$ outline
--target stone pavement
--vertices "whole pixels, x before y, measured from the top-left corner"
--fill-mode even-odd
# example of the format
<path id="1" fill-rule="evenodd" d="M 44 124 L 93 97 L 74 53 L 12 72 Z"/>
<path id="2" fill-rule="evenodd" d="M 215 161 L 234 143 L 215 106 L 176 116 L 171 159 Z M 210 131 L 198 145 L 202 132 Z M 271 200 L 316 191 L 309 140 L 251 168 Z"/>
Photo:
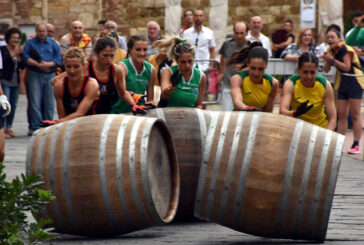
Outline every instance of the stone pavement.
<path id="1" fill-rule="evenodd" d="M 130 233 L 119 237 L 100 239 L 95 239 L 57 234 L 57 238 L 51 242 L 55 244 L 165 244 L 199 244 L 203 245 L 218 244 L 228 244 L 232 245 L 239 244 L 314 244 L 304 241 L 299 241 L 270 239 L 258 237 L 234 231 L 216 224 L 199 221 L 187 223 L 174 223 L 162 226 L 153 227 L 143 230 Z M 326 244 L 335 245 L 364 245 L 364 162 L 354 158 L 350 155 L 344 154 L 342 160 L 337 184 L 328 228 Z M 25 172 L 25 159 L 29 137 L 26 136 L 27 130 L 26 113 L 26 99 L 24 95 L 20 95 L 19 101 L 14 124 L 14 130 L 20 137 L 6 140 L 6 147 L 5 168 L 8 178 L 14 178 L 15 176 Z M 347 138 L 350 142 L 350 131 Z M 354 157 L 362 159 L 360 155 Z"/>

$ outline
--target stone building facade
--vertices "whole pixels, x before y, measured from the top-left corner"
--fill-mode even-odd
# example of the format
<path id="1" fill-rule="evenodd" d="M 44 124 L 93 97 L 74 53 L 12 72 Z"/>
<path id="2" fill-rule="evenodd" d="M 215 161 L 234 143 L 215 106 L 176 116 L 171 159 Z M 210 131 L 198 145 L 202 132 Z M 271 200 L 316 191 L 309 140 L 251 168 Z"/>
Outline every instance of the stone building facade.
<path id="1" fill-rule="evenodd" d="M 7 23 L 11 26 L 32 27 L 38 22 L 42 21 L 51 23 L 55 25 L 57 36 L 61 36 L 69 31 L 69 24 L 74 20 L 80 20 L 83 22 L 87 32 L 93 36 L 96 32 L 96 28 L 98 20 L 103 19 L 113 20 L 118 23 L 118 31 L 123 35 L 127 36 L 138 33 L 146 34 L 146 23 L 150 20 L 156 20 L 161 26 L 163 34 L 166 1 L 172 1 L 181 2 L 182 9 L 189 8 L 195 9 L 199 8 L 204 10 L 208 13 L 212 0 L 61 0 L 0 0 L 1 11 L 0 14 L 0 23 Z M 299 31 L 300 11 L 300 0 L 226 0 L 228 3 L 228 14 L 227 33 L 232 32 L 232 24 L 236 21 L 248 21 L 252 16 L 259 15 L 263 18 L 265 23 L 263 33 L 269 35 L 275 30 L 280 27 L 283 20 L 287 18 L 292 19 L 295 24 L 295 33 Z M 330 0 L 317 0 L 321 6 L 323 2 L 327 2 Z M 207 19 L 206 24 L 208 24 L 208 14 Z"/>
<path id="2" fill-rule="evenodd" d="M 162 31 L 164 26 L 165 6 L 164 0 L 61 0 L 0 0 L 0 4 L 2 8 L 0 15 L 0 23 L 7 23 L 12 26 L 16 26 L 33 25 L 38 22 L 42 21 L 49 22 L 55 25 L 59 37 L 68 32 L 69 24 L 72 21 L 78 19 L 83 22 L 87 31 L 92 35 L 96 30 L 97 21 L 101 19 L 108 19 L 113 20 L 118 23 L 118 31 L 123 35 L 129 35 L 137 33 L 146 33 L 145 24 L 152 19 L 158 22 L 161 25 Z M 232 23 L 238 20 L 248 21 L 251 16 L 258 15 L 262 16 L 265 21 L 264 32 L 268 34 L 280 26 L 281 22 L 286 18 L 291 18 L 295 23 L 299 23 L 299 0 L 229 0 L 228 17 L 228 30 L 232 31 Z M 189 8 L 203 8 L 207 13 L 209 12 L 210 0 L 181 0 L 182 9 Z"/>

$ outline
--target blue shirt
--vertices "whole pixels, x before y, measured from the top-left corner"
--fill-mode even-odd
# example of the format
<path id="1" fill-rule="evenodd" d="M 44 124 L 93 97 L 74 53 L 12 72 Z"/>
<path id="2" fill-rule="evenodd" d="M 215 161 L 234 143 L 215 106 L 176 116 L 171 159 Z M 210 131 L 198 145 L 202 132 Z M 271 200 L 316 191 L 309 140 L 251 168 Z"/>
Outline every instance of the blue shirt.
<path id="1" fill-rule="evenodd" d="M 38 38 L 36 37 L 35 37 L 26 41 L 23 51 L 23 52 L 25 63 L 30 58 L 29 54 L 30 50 L 35 49 L 41 57 L 41 60 L 47 62 L 51 62 L 51 61 L 55 62 L 57 66 L 53 67 L 50 68 L 51 72 L 55 72 L 57 69 L 58 65 L 59 67 L 62 63 L 61 53 L 60 48 L 58 45 L 52 38 L 46 37 L 46 39 L 44 42 L 40 42 Z M 37 67 L 28 65 L 29 69 L 37 72 L 44 73 L 43 71 L 38 68 Z"/>

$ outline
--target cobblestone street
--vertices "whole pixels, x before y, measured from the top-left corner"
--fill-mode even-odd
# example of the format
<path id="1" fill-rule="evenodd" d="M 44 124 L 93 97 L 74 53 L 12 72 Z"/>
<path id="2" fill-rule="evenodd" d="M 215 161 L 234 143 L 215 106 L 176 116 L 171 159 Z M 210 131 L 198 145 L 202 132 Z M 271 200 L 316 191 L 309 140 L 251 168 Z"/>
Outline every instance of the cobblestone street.
<path id="1" fill-rule="evenodd" d="M 305 241 L 300 241 L 269 239 L 254 236 L 234 231 L 219 225 L 196 220 L 195 222 L 185 223 L 173 223 L 168 225 L 153 227 L 143 230 L 130 233 L 119 237 L 98 239 L 94 239 L 58 234 L 55 240 L 51 241 L 54 244 L 160 244 L 204 244 L 208 245 L 215 244 L 312 244 Z M 340 245 L 345 245 L 364 244 L 364 162 L 360 160 L 344 154 L 342 160 L 333 203 L 325 244 Z M 20 137 L 6 140 L 6 147 L 5 168 L 8 178 L 14 178 L 15 176 L 25 172 L 25 160 L 28 141 L 30 137 L 26 136 L 27 130 L 26 113 L 26 97 L 20 94 L 14 125 L 14 130 Z"/>

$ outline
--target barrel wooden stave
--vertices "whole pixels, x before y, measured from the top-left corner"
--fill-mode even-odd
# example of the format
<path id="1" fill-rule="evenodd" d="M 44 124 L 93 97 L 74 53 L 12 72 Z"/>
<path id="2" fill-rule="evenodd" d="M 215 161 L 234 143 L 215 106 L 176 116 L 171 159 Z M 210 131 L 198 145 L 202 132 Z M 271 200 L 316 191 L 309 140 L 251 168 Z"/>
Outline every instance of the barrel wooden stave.
<path id="1" fill-rule="evenodd" d="M 197 217 L 224 225 L 236 230 L 256 235 L 270 237 L 315 240 L 321 241 L 325 239 L 330 209 L 339 166 L 343 141 L 343 137 L 331 131 L 291 118 L 279 115 L 263 113 L 246 113 L 236 112 L 230 113 L 216 112 L 215 120 L 211 120 L 204 152 L 196 198 L 195 213 Z M 232 148 L 231 139 L 225 139 L 234 134 L 230 131 L 239 132 L 235 141 L 239 144 L 236 152 L 235 161 L 231 160 Z M 240 114 L 240 127 L 234 128 L 238 119 Z M 312 156 L 312 160 L 307 160 L 306 156 Z M 226 143 L 219 146 L 219 140 Z"/>
<path id="2" fill-rule="evenodd" d="M 179 178 L 173 143 L 165 125 L 161 120 L 117 115 L 109 116 L 99 115 L 90 117 L 80 118 L 38 131 L 31 141 L 34 145 L 30 145 L 27 160 L 27 172 L 33 174 L 42 174 L 45 182 L 45 187 L 49 187 L 58 199 L 47 207 L 47 216 L 53 218 L 56 231 L 69 234 L 99 236 L 120 234 L 158 224 L 170 222 L 175 215 L 178 199 Z M 159 141 L 159 147 L 167 147 L 162 150 L 164 155 L 159 157 L 163 161 L 163 165 L 157 168 L 167 168 L 167 177 L 159 176 L 163 181 L 165 185 L 169 185 L 168 197 L 156 203 L 159 189 L 155 187 L 158 182 L 152 184 L 152 176 L 148 176 L 149 171 L 155 171 L 153 165 L 158 164 L 147 158 L 155 152 L 148 150 L 150 143 L 154 143 Z M 116 161 L 118 135 L 124 135 L 119 162 Z M 40 141 L 45 145 L 44 150 L 40 150 Z M 155 205 L 160 205 L 164 201 L 169 201 L 161 207 Z M 149 136 L 158 138 L 152 140 Z M 132 173 L 135 178 L 129 178 Z M 53 162 L 49 160 L 52 155 Z M 132 148 L 134 152 L 129 152 Z"/>
<path id="3" fill-rule="evenodd" d="M 206 127 L 208 127 L 210 118 L 209 114 L 205 114 L 202 110 L 189 108 L 161 108 L 152 110 L 147 113 L 147 117 L 157 117 L 165 121 L 172 135 L 176 150 L 180 174 L 180 194 L 178 208 L 175 220 L 191 220 L 193 217 L 194 201 L 196 193 L 198 179 L 201 162 L 204 143 L 204 138 L 206 135 Z"/>

